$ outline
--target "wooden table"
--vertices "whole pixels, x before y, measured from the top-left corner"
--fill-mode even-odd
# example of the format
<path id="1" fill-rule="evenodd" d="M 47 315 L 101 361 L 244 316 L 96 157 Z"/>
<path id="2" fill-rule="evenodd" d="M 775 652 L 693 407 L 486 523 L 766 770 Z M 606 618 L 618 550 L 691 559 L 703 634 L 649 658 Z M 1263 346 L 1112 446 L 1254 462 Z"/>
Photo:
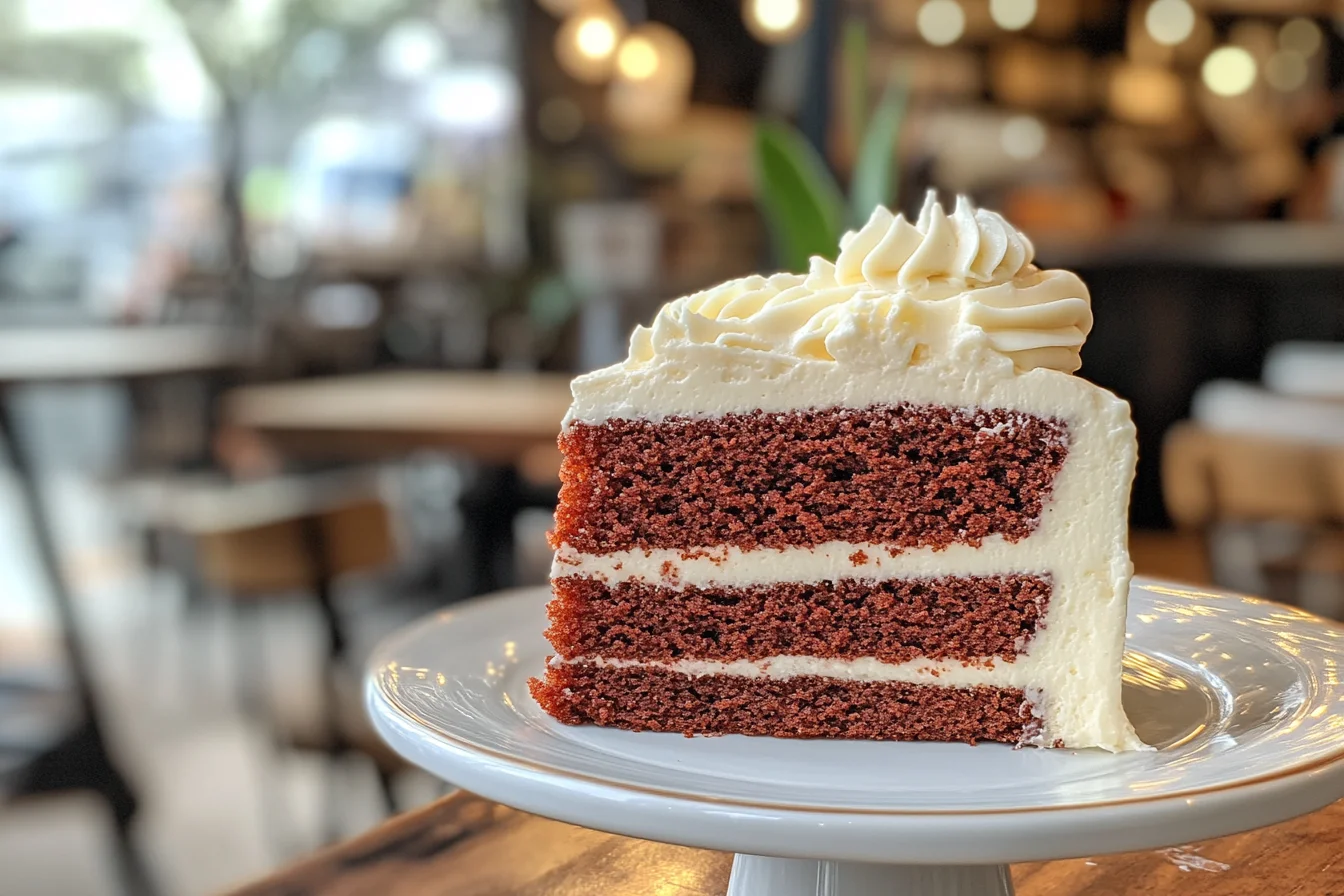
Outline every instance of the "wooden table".
<path id="1" fill-rule="evenodd" d="M 568 376 L 559 374 L 408 371 L 332 377 L 240 388 L 224 396 L 223 413 L 225 424 L 254 435 L 283 456 L 319 460 L 350 460 L 397 457 L 419 449 L 449 450 L 468 456 L 480 464 L 478 486 L 463 497 L 464 539 L 473 564 L 463 594 L 487 593 L 510 585 L 514 513 L 525 503 L 519 470 L 533 480 L 552 481 L 560 464 L 555 440 L 571 400 Z"/>
<path id="2" fill-rule="evenodd" d="M 239 388 L 224 397 L 224 419 L 233 425 L 259 433 L 285 453 L 316 457 L 388 456 L 423 447 L 457 450 L 487 463 L 515 463 L 540 446 L 552 448 L 571 400 L 569 375 L 435 371 L 405 371 L 331 377 Z"/>
<path id="3" fill-rule="evenodd" d="M 237 365 L 247 358 L 249 342 L 245 332 L 218 326 L 181 326 L 0 328 L 0 383 L 120 380 L 220 369 Z"/>
<path id="4" fill-rule="evenodd" d="M 468 896 L 626 896 L 722 896 L 726 889 L 732 855 L 625 838 L 539 818 L 460 792 L 433 805 L 399 817 L 358 838 L 324 852 L 236 892 L 235 896 Z M 1344 892 L 1344 801 L 1314 814 L 1262 830 L 1164 850 L 1012 866 L 1018 896 L 1135 896 L 1139 894 L 1178 894 L 1182 896 L 1341 896 Z"/>

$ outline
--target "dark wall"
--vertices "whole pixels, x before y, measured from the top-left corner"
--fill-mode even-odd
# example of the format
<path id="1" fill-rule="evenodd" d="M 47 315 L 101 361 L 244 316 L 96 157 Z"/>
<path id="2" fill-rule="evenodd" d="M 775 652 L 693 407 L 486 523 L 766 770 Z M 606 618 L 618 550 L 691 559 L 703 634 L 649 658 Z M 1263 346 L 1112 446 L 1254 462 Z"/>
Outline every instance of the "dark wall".
<path id="1" fill-rule="evenodd" d="M 1167 524 L 1160 488 L 1160 450 L 1164 433 L 1170 425 L 1188 416 L 1192 394 L 1201 383 L 1217 378 L 1258 381 L 1268 348 L 1287 340 L 1344 341 L 1344 269 L 1207 269 L 1176 265 L 1135 265 L 1086 267 L 1074 265 L 1091 290 L 1095 325 L 1083 351 L 1082 375 L 1130 400 L 1139 432 L 1140 458 L 1132 508 L 1133 524 L 1149 528 Z"/>

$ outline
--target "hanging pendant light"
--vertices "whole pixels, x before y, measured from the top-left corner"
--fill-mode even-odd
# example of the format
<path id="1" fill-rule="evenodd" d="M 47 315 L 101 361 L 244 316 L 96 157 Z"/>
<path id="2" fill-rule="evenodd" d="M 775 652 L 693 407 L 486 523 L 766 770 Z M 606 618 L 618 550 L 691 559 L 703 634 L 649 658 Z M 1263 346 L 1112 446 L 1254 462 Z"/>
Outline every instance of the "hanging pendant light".
<path id="1" fill-rule="evenodd" d="M 743 0 L 742 13 L 745 24 L 754 37 L 765 44 L 774 44 L 786 43 L 800 36 L 810 24 L 813 14 L 813 0 Z"/>
<path id="2" fill-rule="evenodd" d="M 627 27 L 619 11 L 608 3 L 598 2 L 585 2 L 579 11 L 566 20 L 557 33 L 555 43 L 555 51 L 559 64 L 572 77 L 585 83 L 598 84 L 608 79 L 611 73 L 616 51 Z"/>
<path id="3" fill-rule="evenodd" d="M 622 129 L 634 131 L 657 130 L 671 124 L 681 117 L 688 103 L 694 74 L 694 61 L 690 46 L 680 34 L 666 25 L 650 22 L 635 28 L 622 42 L 616 54 L 614 76 L 608 91 L 607 106 L 612 122 Z"/>

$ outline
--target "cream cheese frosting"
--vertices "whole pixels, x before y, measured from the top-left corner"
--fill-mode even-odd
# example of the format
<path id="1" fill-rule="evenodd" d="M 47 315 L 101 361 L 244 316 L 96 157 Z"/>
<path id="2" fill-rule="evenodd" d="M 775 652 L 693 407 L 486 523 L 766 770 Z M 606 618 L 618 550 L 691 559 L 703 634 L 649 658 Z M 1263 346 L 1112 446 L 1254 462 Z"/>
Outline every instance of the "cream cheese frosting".
<path id="1" fill-rule="evenodd" d="M 1072 373 L 1081 365 L 1079 352 L 1092 324 L 1089 291 L 1072 272 L 1036 268 L 1032 243 L 997 213 L 974 209 L 962 196 L 949 216 L 931 191 L 915 223 L 880 206 L 861 229 L 844 235 L 836 263 L 814 257 L 809 273 L 745 277 L 668 303 L 649 326 L 635 329 L 626 366 L 639 367 L 683 352 L 689 346 L 712 346 L 726 354 L 753 352 L 803 359 L 909 365 L 954 352 L 961 343 L 970 346 L 972 354 L 1001 356 L 1011 361 L 1012 369 L 1023 372 L 1042 367 Z"/>

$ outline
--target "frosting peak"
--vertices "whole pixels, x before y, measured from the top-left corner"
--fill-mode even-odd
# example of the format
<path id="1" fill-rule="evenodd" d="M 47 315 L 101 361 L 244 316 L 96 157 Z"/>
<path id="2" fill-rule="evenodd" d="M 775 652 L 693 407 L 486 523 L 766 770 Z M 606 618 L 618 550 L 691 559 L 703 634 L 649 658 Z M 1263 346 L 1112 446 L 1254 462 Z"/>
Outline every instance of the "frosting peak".
<path id="1" fill-rule="evenodd" d="M 864 227 L 841 238 L 841 251 L 836 263 L 836 280 L 843 285 L 865 283 L 888 290 L 919 288 L 936 279 L 965 282 L 969 285 L 987 285 L 1006 282 L 1028 271 L 1035 256 L 1031 242 L 997 213 L 973 209 L 965 196 L 958 196 L 952 215 L 948 216 L 931 190 L 915 224 L 883 207 L 877 207 Z"/>
<path id="2" fill-rule="evenodd" d="M 652 326 L 635 329 L 627 366 L 644 366 L 672 356 L 709 363 L 711 351 L 725 364 L 744 363 L 763 369 L 777 362 L 815 360 L 884 367 L 934 363 L 1002 370 L 1006 375 L 1045 367 L 1070 374 L 1081 365 L 1079 352 L 1092 323 L 1088 290 L 1071 272 L 1036 268 L 1032 243 L 997 213 L 975 209 L 961 196 L 949 216 L 931 190 L 915 223 L 880 206 L 861 229 L 843 235 L 836 263 L 813 257 L 809 273 L 744 277 L 669 303 L 662 308 Z"/>

